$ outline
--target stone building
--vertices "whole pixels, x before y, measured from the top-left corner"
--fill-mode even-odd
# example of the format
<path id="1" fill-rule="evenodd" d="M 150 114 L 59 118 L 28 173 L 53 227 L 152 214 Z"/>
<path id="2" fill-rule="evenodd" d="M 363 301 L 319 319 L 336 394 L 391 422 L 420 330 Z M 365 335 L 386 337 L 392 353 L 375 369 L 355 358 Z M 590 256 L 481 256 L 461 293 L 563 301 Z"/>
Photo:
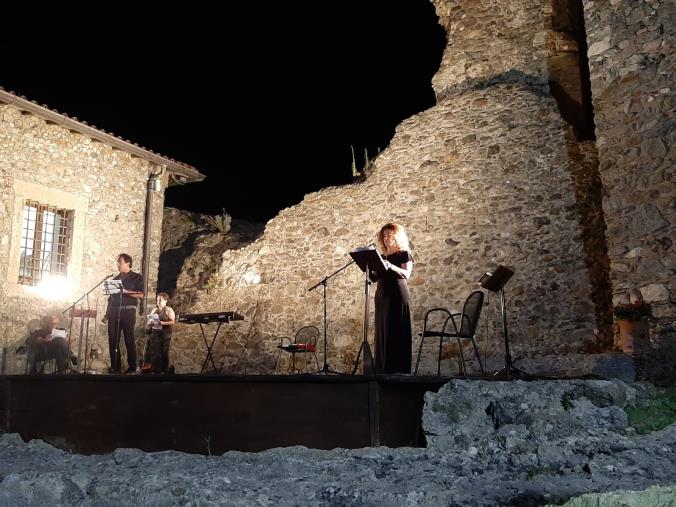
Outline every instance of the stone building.
<path id="1" fill-rule="evenodd" d="M 134 257 L 134 270 L 146 274 L 148 300 L 153 301 L 157 274 L 165 187 L 171 184 L 202 180 L 203 176 L 194 168 L 155 153 L 76 119 L 41 106 L 0 88 L 0 343 L 4 373 L 21 372 L 21 358 L 16 352 L 29 330 L 43 314 L 59 314 L 109 274 L 116 273 L 116 256 L 123 251 Z M 107 340 L 104 327 L 97 324 L 105 307 L 105 298 L 96 289 L 82 302 L 99 310 L 99 318 L 90 321 L 89 337 L 107 360 Z M 72 337 L 76 340 L 72 348 L 77 351 L 79 322 L 76 318 Z M 68 314 L 62 316 L 62 325 L 70 325 Z"/>
<path id="2" fill-rule="evenodd" d="M 447 35 L 447 46 L 433 84 L 438 104 L 400 123 L 389 146 L 377 157 L 365 181 L 314 193 L 269 221 L 262 236 L 250 245 L 220 252 L 219 263 L 206 250 L 193 252 L 177 280 L 177 301 L 184 311 L 240 310 L 247 320 L 230 325 L 214 349 L 226 372 L 270 372 L 275 365 L 278 335 L 291 335 L 306 323 L 323 327 L 322 292 L 306 290 L 349 260 L 348 251 L 371 242 L 380 224 L 392 220 L 405 224 L 412 240 L 415 269 L 410 284 L 416 337 L 426 310 L 437 305 L 458 309 L 483 272 L 503 263 L 517 272 L 506 288 L 513 356 L 534 371 L 590 372 L 594 353 L 613 349 L 612 297 L 620 301 L 632 289 L 640 289 L 645 299 L 653 303 L 659 323 L 653 331 L 674 337 L 673 225 L 673 4 L 659 0 L 620 2 L 569 0 L 432 0 Z M 350 267 L 327 286 L 328 330 L 328 360 L 335 369 L 349 372 L 360 344 L 363 305 L 361 273 Z M 491 298 L 483 314 L 479 344 L 489 363 L 499 366 L 503 356 L 497 298 Z M 202 362 L 204 349 L 196 329 L 178 327 L 174 336 L 174 360 L 180 371 L 195 371 Z M 430 366 L 430 354 L 422 361 Z"/>
<path id="3" fill-rule="evenodd" d="M 584 0 L 584 13 L 589 49 L 589 69 L 593 99 L 600 174 L 604 190 L 603 208 L 607 224 L 609 270 L 615 302 L 625 302 L 630 290 L 639 290 L 645 301 L 651 303 L 657 323 L 654 335 L 676 342 L 676 265 L 674 225 L 676 218 L 674 174 L 674 142 L 676 138 L 674 92 L 676 61 L 674 51 L 676 8 L 674 2 L 662 0 L 632 1 Z"/>

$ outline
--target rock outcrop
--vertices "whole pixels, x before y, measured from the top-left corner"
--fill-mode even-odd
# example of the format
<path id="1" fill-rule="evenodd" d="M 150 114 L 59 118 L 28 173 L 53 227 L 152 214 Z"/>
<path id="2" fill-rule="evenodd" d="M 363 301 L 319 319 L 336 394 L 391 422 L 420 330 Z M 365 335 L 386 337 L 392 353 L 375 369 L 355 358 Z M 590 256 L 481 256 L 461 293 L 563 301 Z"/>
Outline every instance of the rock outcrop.
<path id="1" fill-rule="evenodd" d="M 146 453 L 132 449 L 120 449 L 109 455 L 81 456 L 56 449 L 40 441 L 22 442 L 18 435 L 0 436 L 0 503 L 4 505 L 100 506 L 147 505 L 282 505 L 356 505 L 365 506 L 532 505 L 557 504 L 585 493 L 624 490 L 641 491 L 653 486 L 672 486 L 658 490 L 662 493 L 673 491 L 676 462 L 676 424 L 649 435 L 639 436 L 629 429 L 623 409 L 645 395 L 644 388 L 616 382 L 594 381 L 527 382 L 482 382 L 452 381 L 436 394 L 427 394 L 424 422 L 429 448 L 373 448 L 325 451 L 297 447 L 275 449 L 257 454 L 229 452 L 221 456 L 196 456 L 174 452 Z M 644 494 L 655 495 L 654 488 Z"/>

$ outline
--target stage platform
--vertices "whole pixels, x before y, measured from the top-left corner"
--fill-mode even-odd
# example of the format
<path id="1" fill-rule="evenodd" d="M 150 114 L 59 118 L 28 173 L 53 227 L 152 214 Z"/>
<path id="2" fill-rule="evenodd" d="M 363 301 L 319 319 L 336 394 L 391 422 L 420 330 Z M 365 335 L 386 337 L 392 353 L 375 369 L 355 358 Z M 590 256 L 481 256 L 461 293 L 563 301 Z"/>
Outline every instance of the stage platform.
<path id="1" fill-rule="evenodd" d="M 376 446 L 425 446 L 420 424 L 425 392 L 438 390 L 450 378 L 376 375 L 364 376 L 302 375 L 246 376 L 204 375 L 73 375 L 21 375 L 0 377 L 0 423 L 5 431 L 19 433 L 24 440 L 41 439 L 59 448 L 82 454 L 106 453 L 118 448 L 128 447 L 151 451 L 173 450 L 204 454 L 220 454 L 232 450 L 256 452 L 276 447 L 299 445 L 322 449 Z"/>

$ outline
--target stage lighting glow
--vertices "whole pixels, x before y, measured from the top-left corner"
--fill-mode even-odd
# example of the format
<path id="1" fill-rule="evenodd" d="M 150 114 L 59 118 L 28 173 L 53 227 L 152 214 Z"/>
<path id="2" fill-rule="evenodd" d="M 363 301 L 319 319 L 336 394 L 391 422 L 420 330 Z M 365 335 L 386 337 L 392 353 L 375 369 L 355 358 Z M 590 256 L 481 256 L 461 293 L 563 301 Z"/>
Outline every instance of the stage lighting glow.
<path id="1" fill-rule="evenodd" d="M 46 275 L 33 289 L 38 296 L 44 299 L 53 300 L 60 300 L 68 298 L 72 290 L 72 284 L 64 275 Z"/>
<path id="2" fill-rule="evenodd" d="M 255 269 L 251 268 L 245 272 L 243 276 L 243 280 L 246 285 L 253 285 L 261 283 L 261 276 Z"/>

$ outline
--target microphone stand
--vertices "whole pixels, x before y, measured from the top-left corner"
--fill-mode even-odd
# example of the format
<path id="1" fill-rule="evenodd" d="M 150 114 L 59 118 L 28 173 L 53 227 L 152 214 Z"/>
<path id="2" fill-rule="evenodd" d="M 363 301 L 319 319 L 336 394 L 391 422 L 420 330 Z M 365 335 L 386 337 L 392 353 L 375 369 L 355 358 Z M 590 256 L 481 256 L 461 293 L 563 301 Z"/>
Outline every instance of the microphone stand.
<path id="1" fill-rule="evenodd" d="M 323 316 L 324 362 L 323 367 L 315 373 L 334 374 L 343 374 L 343 373 L 331 370 L 329 367 L 327 353 L 328 329 L 327 306 L 327 292 L 328 280 L 347 268 L 356 261 L 352 260 L 329 275 L 326 276 L 315 285 L 308 289 L 308 292 L 313 290 L 320 286 L 323 286 L 322 296 L 323 294 Z"/>
<path id="2" fill-rule="evenodd" d="M 70 356 L 71 352 L 71 343 L 74 314 L 75 307 L 83 300 L 87 300 L 87 317 L 88 319 L 90 314 L 89 309 L 89 295 L 108 279 L 116 275 L 108 275 L 94 285 L 90 290 L 85 293 L 68 307 L 62 311 L 62 314 L 66 314 L 70 309 L 70 323 L 68 337 L 68 356 L 67 361 L 68 369 L 72 371 L 70 364 L 71 360 Z M 78 365 L 82 361 L 82 357 L 78 357 Z M 89 327 L 89 322 L 87 325 L 87 334 Z M 82 322 L 80 332 L 82 335 Z M 85 356 L 86 354 L 86 345 L 85 347 Z M 82 337 L 80 334 L 80 342 Z"/>

